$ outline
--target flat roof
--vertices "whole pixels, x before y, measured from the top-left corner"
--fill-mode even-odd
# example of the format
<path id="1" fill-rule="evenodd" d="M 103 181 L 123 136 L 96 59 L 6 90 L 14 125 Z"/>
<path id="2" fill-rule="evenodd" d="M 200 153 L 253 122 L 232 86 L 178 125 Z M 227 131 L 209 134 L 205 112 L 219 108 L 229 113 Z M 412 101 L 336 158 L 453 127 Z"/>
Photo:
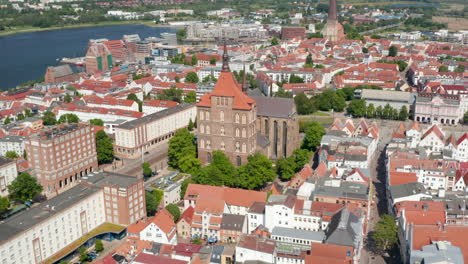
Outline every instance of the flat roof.
<path id="1" fill-rule="evenodd" d="M 132 129 L 144 124 L 151 122 L 176 113 L 187 109 L 195 106 L 195 104 L 189 103 L 181 103 L 183 104 L 178 104 L 177 106 L 166 109 L 140 118 L 123 123 L 116 127 L 116 128 L 125 129 Z"/>
<path id="2" fill-rule="evenodd" d="M 302 230 L 290 228 L 280 227 L 277 226 L 273 228 L 271 235 L 274 236 L 290 237 L 295 238 L 307 240 L 322 241 L 323 241 L 325 237 L 325 233 L 322 231 L 314 231 Z"/>
<path id="3" fill-rule="evenodd" d="M 89 184 L 94 185 L 99 187 L 106 186 L 112 186 L 122 188 L 126 188 L 134 184 L 138 181 L 138 178 L 136 177 L 124 175 L 110 172 L 95 172 L 89 174 L 81 179 Z"/>
<path id="4" fill-rule="evenodd" d="M 25 231 L 30 229 L 34 226 L 43 222 L 49 218 L 77 203 L 77 201 L 92 195 L 100 190 L 100 188 L 87 186 L 83 184 L 78 185 L 47 201 L 34 206 L 7 219 L 0 223 L 0 245 L 10 240 L 15 236 L 20 234 Z"/>

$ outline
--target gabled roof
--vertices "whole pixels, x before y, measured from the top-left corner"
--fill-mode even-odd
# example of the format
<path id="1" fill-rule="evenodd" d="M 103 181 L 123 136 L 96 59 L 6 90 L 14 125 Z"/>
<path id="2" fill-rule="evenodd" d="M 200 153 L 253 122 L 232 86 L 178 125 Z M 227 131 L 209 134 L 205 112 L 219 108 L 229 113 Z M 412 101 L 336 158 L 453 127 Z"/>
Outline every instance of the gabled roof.
<path id="1" fill-rule="evenodd" d="M 179 220 L 178 221 L 179 223 L 182 219 L 183 220 L 189 224 L 191 224 L 193 219 L 193 216 L 195 211 L 193 207 L 191 206 L 189 206 L 182 214 Z"/>
<path id="2" fill-rule="evenodd" d="M 209 199 L 214 199 L 221 200 L 225 201 L 227 205 L 233 205 L 245 207 L 249 207 L 255 202 L 266 202 L 267 193 L 258 191 L 239 189 L 226 187 L 214 186 L 203 185 L 197 184 L 189 184 L 184 199 L 188 200 Z"/>
<path id="3" fill-rule="evenodd" d="M 361 236 L 362 228 L 359 217 L 352 213 L 345 207 L 339 212 L 333 216 L 331 221 L 327 229 L 325 243 L 352 247 L 356 247 Z"/>
<path id="4" fill-rule="evenodd" d="M 206 212 L 212 214 L 222 214 L 224 211 L 224 200 L 212 199 L 198 199 L 196 202 L 195 208 L 195 212 Z"/>
<path id="5" fill-rule="evenodd" d="M 234 76 L 231 72 L 222 71 L 215 86 L 215 87 L 211 93 L 203 95 L 200 99 L 200 101 L 197 106 L 207 107 L 211 107 L 211 96 L 233 97 L 234 99 L 232 106 L 233 109 L 244 110 L 251 110 L 255 105 L 255 101 L 251 98 L 243 93 L 240 86 L 237 82 Z"/>
<path id="6" fill-rule="evenodd" d="M 468 139 L 468 133 L 464 133 L 458 140 L 456 144 L 457 146 L 463 142 L 463 141 Z"/>
<path id="7" fill-rule="evenodd" d="M 174 218 L 167 209 L 166 210 L 165 208 L 160 211 L 153 217 L 151 218 L 149 222 L 153 223 L 161 229 L 164 233 L 169 234 L 175 227 Z"/>
<path id="8" fill-rule="evenodd" d="M 421 140 L 422 140 L 432 133 L 434 133 L 443 143 L 444 139 L 444 136 L 442 132 L 439 127 L 435 124 L 425 132 L 421 138 Z"/>
<path id="9" fill-rule="evenodd" d="M 314 264 L 318 263 L 333 264 L 348 264 L 353 263 L 354 249 L 348 246 L 335 245 L 331 244 L 317 243 L 313 242 L 311 246 L 310 255 L 306 255 L 305 264 Z"/>

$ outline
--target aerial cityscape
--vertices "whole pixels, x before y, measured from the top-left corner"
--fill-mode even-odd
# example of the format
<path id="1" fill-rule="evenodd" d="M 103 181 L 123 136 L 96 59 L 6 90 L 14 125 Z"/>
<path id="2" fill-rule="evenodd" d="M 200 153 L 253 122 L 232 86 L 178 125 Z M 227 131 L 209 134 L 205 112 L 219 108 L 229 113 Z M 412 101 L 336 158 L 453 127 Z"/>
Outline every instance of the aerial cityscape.
<path id="1" fill-rule="evenodd" d="M 409 1 L 315 0 L 296 1 L 278 0 L 0 0 L 0 158 L 0 264 L 238 264 L 468 264 L 468 2 L 461 0 L 413 0 Z"/>

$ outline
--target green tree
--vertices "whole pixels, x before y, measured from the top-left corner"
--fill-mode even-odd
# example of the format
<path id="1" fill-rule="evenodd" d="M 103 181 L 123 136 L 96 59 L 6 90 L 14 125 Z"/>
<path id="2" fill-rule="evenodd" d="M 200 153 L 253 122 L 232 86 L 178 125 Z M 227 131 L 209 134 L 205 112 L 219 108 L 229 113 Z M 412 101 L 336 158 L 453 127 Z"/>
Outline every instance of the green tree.
<path id="1" fill-rule="evenodd" d="M 295 104 L 297 109 L 297 112 L 302 115 L 305 115 L 310 114 L 318 110 L 315 105 L 311 101 L 304 93 L 300 93 L 294 97 Z"/>
<path id="2" fill-rule="evenodd" d="M 144 162 L 142 165 L 143 173 L 144 177 L 151 177 L 152 173 L 152 170 L 149 163 L 148 162 Z"/>
<path id="3" fill-rule="evenodd" d="M 322 136 L 326 134 L 325 130 L 319 123 L 315 122 L 311 123 L 306 132 L 305 137 L 302 144 L 302 148 L 311 151 L 315 151 L 319 145 L 321 141 Z"/>
<path id="4" fill-rule="evenodd" d="M 25 117 L 23 113 L 19 113 L 17 116 L 17 120 L 20 120 L 18 121 L 23 120 L 25 119 Z"/>
<path id="5" fill-rule="evenodd" d="M 61 115 L 58 121 L 59 124 L 66 123 L 78 123 L 80 121 L 77 115 L 76 114 L 68 113 L 69 114 L 65 114 Z"/>
<path id="6" fill-rule="evenodd" d="M 303 78 L 300 77 L 293 74 L 291 74 L 289 79 L 289 83 L 304 83 L 304 82 Z"/>
<path id="7" fill-rule="evenodd" d="M 151 216 L 155 215 L 159 205 L 159 203 L 157 203 L 157 200 L 155 196 L 152 192 L 147 191 L 145 192 L 145 196 L 146 206 L 147 216 Z"/>
<path id="8" fill-rule="evenodd" d="M 179 161 L 179 167 L 180 171 L 191 174 L 195 174 L 200 170 L 201 166 L 202 165 L 200 160 L 197 158 L 192 156 L 192 155 L 182 157 Z"/>
<path id="9" fill-rule="evenodd" d="M 279 89 L 274 95 L 274 97 L 289 98 L 293 98 L 293 96 L 291 92 L 287 91 L 286 92 L 283 88 L 279 88 Z"/>
<path id="10" fill-rule="evenodd" d="M 463 118 L 463 122 L 464 124 L 468 124 L 468 110 L 466 113 L 465 111 Z"/>
<path id="11" fill-rule="evenodd" d="M 237 169 L 238 173 L 237 180 L 238 187 L 246 189 L 258 189 L 264 186 L 266 182 L 272 181 L 275 177 L 276 173 L 272 165 L 272 162 L 265 156 L 259 153 L 257 153 L 248 157 L 248 163 L 241 166 Z"/>
<path id="12" fill-rule="evenodd" d="M 84 263 L 89 261 L 89 257 L 90 258 L 87 252 L 87 249 L 83 246 L 79 248 L 79 260 Z"/>
<path id="13" fill-rule="evenodd" d="M 408 119 L 408 110 L 406 106 L 402 106 L 400 109 L 399 116 L 398 114 L 399 120 L 403 120 L 403 121 L 407 119 Z"/>
<path id="14" fill-rule="evenodd" d="M 370 104 L 367 106 L 366 113 L 366 117 L 369 118 L 374 118 L 375 116 L 375 110 L 376 112 L 374 104 Z"/>
<path id="15" fill-rule="evenodd" d="M 15 159 L 19 158 L 19 156 L 16 151 L 8 151 L 5 153 L 5 157 L 11 159 Z"/>
<path id="16" fill-rule="evenodd" d="M 383 110 L 382 106 L 378 106 L 376 109 L 375 114 L 375 116 L 379 118 L 383 118 Z"/>
<path id="17" fill-rule="evenodd" d="M 30 109 L 25 109 L 25 111 L 24 112 L 26 117 L 32 117 L 33 116 Z"/>
<path id="18" fill-rule="evenodd" d="M 95 126 L 104 126 L 104 124 L 103 120 L 99 119 L 93 119 L 89 120 L 89 123 Z"/>
<path id="19" fill-rule="evenodd" d="M 158 100 L 166 100 L 180 102 L 178 103 L 182 102 L 182 93 L 183 93 L 182 89 L 177 88 L 173 86 L 168 89 L 164 89 L 163 91 L 158 92 L 157 97 Z"/>
<path id="20" fill-rule="evenodd" d="M 96 239 L 95 242 L 95 250 L 98 252 L 102 252 L 104 250 L 104 246 L 102 240 L 100 239 Z"/>
<path id="21" fill-rule="evenodd" d="M 132 93 L 128 95 L 126 99 L 128 100 L 132 100 L 138 103 L 140 103 L 140 99 L 138 99 L 137 95 L 136 95 Z"/>
<path id="22" fill-rule="evenodd" d="M 104 130 L 101 130 L 96 133 L 96 144 L 96 149 L 98 161 L 99 164 L 109 163 L 113 161 L 114 157 L 113 141 L 112 138 L 107 135 Z"/>
<path id="23" fill-rule="evenodd" d="M 366 114 L 366 104 L 365 100 L 361 99 L 353 99 L 348 106 L 347 110 L 348 114 L 352 115 L 354 117 L 364 117 Z"/>
<path id="24" fill-rule="evenodd" d="M 312 57 L 311 53 L 310 52 L 306 58 L 306 61 L 303 67 L 306 68 L 313 68 L 314 63 Z"/>
<path id="25" fill-rule="evenodd" d="M 70 95 L 70 94 L 67 93 L 64 98 L 64 102 L 69 103 L 71 103 L 73 99 Z"/>
<path id="26" fill-rule="evenodd" d="M 11 120 L 9 116 L 7 116 L 4 120 L 4 124 L 6 125 L 11 123 Z"/>
<path id="27" fill-rule="evenodd" d="M 10 203 L 7 197 L 0 197 L 0 215 L 2 214 L 9 208 L 10 204 Z"/>
<path id="28" fill-rule="evenodd" d="M 201 238 L 196 237 L 198 238 L 195 238 L 191 240 L 191 244 L 200 245 L 204 244 L 203 243 L 200 239 Z"/>
<path id="29" fill-rule="evenodd" d="M 186 75 L 185 80 L 185 82 L 188 83 L 198 83 L 199 81 L 199 80 L 198 76 L 196 72 L 190 72 Z"/>
<path id="30" fill-rule="evenodd" d="M 188 92 L 184 99 L 184 102 L 189 103 L 196 103 L 196 93 L 193 91 L 189 91 L 191 92 Z"/>
<path id="31" fill-rule="evenodd" d="M 455 68 L 454 72 L 459 73 L 464 73 L 465 71 L 465 66 L 461 64 L 460 64 Z"/>
<path id="32" fill-rule="evenodd" d="M 189 123 L 187 128 L 189 131 L 193 131 L 194 125 L 193 121 L 192 120 L 191 118 L 189 121 Z"/>
<path id="33" fill-rule="evenodd" d="M 271 41 L 271 45 L 274 46 L 278 45 L 279 43 L 279 41 L 277 37 L 273 37 Z"/>
<path id="34" fill-rule="evenodd" d="M 384 214 L 375 226 L 375 231 L 372 235 L 373 240 L 375 241 L 378 247 L 384 250 L 388 250 L 392 248 L 396 243 L 398 239 L 397 235 L 398 231 L 398 228 L 393 217 L 387 214 Z"/>
<path id="35" fill-rule="evenodd" d="M 210 56 L 210 65 L 216 65 L 216 59 L 213 55 L 211 58 Z"/>
<path id="36" fill-rule="evenodd" d="M 178 31 L 177 29 L 176 36 L 178 41 L 180 41 L 184 40 L 187 36 L 187 34 L 186 29 L 179 29 Z"/>
<path id="37" fill-rule="evenodd" d="M 368 48 L 364 47 L 362 49 L 363 54 L 364 53 L 368 53 L 369 52 Z"/>
<path id="38" fill-rule="evenodd" d="M 195 183 L 206 185 L 216 186 L 220 186 L 224 185 L 224 181 L 225 177 L 223 177 L 222 173 L 219 169 L 219 168 L 210 164 L 210 165 L 207 166 L 202 168 L 195 173 L 193 178 Z"/>
<path id="39" fill-rule="evenodd" d="M 382 118 L 385 119 L 390 119 L 392 115 L 393 109 L 389 104 L 386 104 L 384 108 L 383 107 Z"/>
<path id="40" fill-rule="evenodd" d="M 441 72 L 449 72 L 448 66 L 444 65 L 443 65 L 439 67 L 438 71 Z"/>
<path id="41" fill-rule="evenodd" d="M 42 185 L 37 182 L 36 178 L 32 177 L 29 173 L 21 173 L 9 186 L 8 184 L 8 188 L 11 199 L 21 201 L 29 201 L 35 196 L 41 193 L 43 189 Z"/>
<path id="42" fill-rule="evenodd" d="M 181 214 L 180 209 L 176 204 L 169 204 L 165 207 L 174 218 L 174 222 L 177 222 L 179 219 Z"/>
<path id="43" fill-rule="evenodd" d="M 183 157 L 191 157 L 196 158 L 196 152 L 195 139 L 193 134 L 188 131 L 188 129 L 182 129 L 177 131 L 175 135 L 169 140 L 168 157 L 169 161 L 168 162 L 171 167 L 176 169 L 180 169 L 180 162 Z"/>
<path id="44" fill-rule="evenodd" d="M 290 180 L 294 175 L 295 173 L 295 165 L 293 160 L 291 159 L 286 158 L 282 158 L 277 161 L 276 166 L 277 172 L 281 180 L 286 181 Z"/>
<path id="45" fill-rule="evenodd" d="M 392 57 L 396 57 L 398 52 L 398 48 L 397 47 L 392 45 L 392 46 L 389 47 L 389 51 L 388 56 Z"/>
<path id="46" fill-rule="evenodd" d="M 183 180 L 181 184 L 181 189 L 180 196 L 181 200 L 183 200 L 185 196 L 186 191 L 189 184 L 193 183 L 193 182 L 192 178 L 187 178 Z"/>
<path id="47" fill-rule="evenodd" d="M 192 66 L 196 66 L 198 63 L 198 59 L 196 55 L 193 55 L 191 58 L 191 64 Z"/>

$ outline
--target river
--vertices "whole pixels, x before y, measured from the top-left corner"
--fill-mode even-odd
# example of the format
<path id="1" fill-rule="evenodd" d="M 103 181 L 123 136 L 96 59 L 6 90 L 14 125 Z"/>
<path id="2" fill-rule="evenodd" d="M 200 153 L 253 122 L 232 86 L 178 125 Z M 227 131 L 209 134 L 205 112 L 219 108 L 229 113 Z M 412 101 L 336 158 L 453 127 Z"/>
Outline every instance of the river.
<path id="1" fill-rule="evenodd" d="M 57 58 L 68 57 L 75 57 L 84 56 L 87 48 L 88 39 L 106 38 L 112 40 L 121 39 L 124 34 L 139 34 L 142 39 L 150 36 L 159 37 L 162 32 L 175 32 L 176 30 L 172 28 L 151 27 L 143 25 L 113 25 L 111 26 L 102 26 L 79 28 L 64 29 L 47 31 L 23 33 L 0 37 L 0 89 L 4 90 L 15 87 L 19 84 L 31 80 L 35 80 L 43 77 L 47 66 L 53 66 L 58 65 Z"/>

